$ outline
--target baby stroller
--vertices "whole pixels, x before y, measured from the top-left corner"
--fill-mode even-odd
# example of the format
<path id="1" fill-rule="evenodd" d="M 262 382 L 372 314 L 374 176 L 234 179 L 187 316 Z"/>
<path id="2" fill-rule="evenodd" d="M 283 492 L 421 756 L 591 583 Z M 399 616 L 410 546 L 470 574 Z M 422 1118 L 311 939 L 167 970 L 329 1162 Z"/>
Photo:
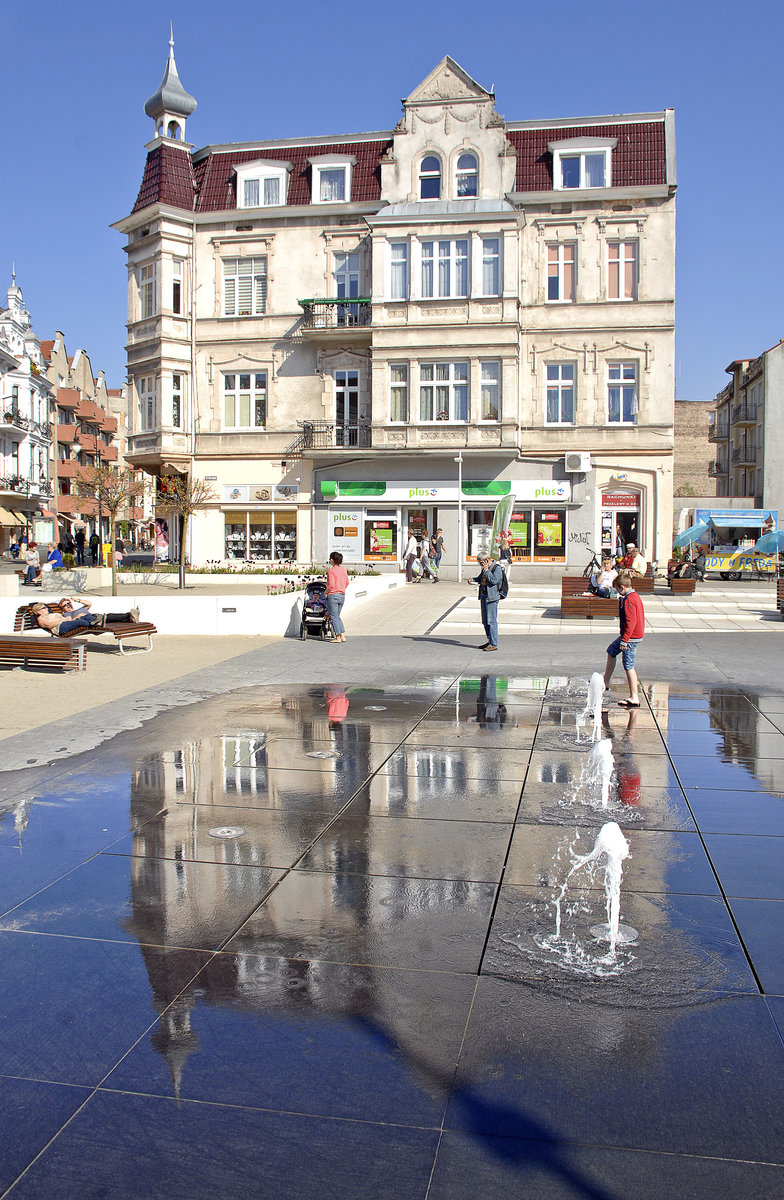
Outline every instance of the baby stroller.
<path id="1" fill-rule="evenodd" d="M 322 640 L 326 640 L 327 636 L 331 631 L 326 601 L 326 595 L 327 583 L 322 580 L 309 581 L 306 586 L 303 604 L 300 631 L 300 639 L 305 640 L 309 633 L 318 634 Z"/>

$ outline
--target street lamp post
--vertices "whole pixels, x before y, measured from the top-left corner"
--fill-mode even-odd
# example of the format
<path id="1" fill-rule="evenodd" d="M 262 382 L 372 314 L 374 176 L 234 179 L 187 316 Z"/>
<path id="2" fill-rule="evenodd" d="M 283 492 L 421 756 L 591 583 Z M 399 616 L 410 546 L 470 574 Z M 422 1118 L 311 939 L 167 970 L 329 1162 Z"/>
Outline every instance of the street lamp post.
<path id="1" fill-rule="evenodd" d="M 453 460 L 458 464 L 458 531 L 457 552 L 458 556 L 457 577 L 459 582 L 462 578 L 462 571 L 464 559 L 463 546 L 463 523 L 462 482 L 462 474 L 463 456 L 461 450 Z"/>

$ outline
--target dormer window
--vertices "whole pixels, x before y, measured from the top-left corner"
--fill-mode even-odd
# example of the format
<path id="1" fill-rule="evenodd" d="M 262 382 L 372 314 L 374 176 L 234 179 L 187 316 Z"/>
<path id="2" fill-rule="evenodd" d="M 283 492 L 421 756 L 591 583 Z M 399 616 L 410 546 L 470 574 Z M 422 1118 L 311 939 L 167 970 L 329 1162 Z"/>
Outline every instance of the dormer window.
<path id="1" fill-rule="evenodd" d="M 456 192 L 457 198 L 475 198 L 478 194 L 478 159 L 473 153 L 463 153 L 458 157 L 456 177 Z"/>
<path id="2" fill-rule="evenodd" d="M 312 168 L 312 203 L 317 204 L 342 203 L 350 201 L 351 195 L 353 166 L 356 162 L 355 156 L 345 157 L 334 155 L 323 155 L 309 160 Z"/>
<path id="3" fill-rule="evenodd" d="M 548 148 L 553 156 L 553 185 L 555 190 L 559 190 L 607 188 L 611 186 L 611 154 L 617 143 L 617 139 L 585 138 L 575 138 L 557 142 L 549 143 Z"/>
<path id="4" fill-rule="evenodd" d="M 251 208 L 280 206 L 286 204 L 289 171 L 293 168 L 291 163 L 279 163 L 260 160 L 237 168 L 237 203 L 239 208 Z"/>
<path id="5" fill-rule="evenodd" d="M 420 184 L 419 189 L 420 200 L 441 199 L 441 177 L 442 173 L 440 160 L 434 155 L 428 155 L 423 158 L 420 166 L 419 179 Z"/>

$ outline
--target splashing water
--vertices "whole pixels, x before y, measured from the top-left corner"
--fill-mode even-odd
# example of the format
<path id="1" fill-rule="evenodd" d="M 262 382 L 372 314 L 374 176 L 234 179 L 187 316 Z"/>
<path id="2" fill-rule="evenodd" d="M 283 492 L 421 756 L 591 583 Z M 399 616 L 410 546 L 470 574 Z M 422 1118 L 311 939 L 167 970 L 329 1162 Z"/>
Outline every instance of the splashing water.
<path id="1" fill-rule="evenodd" d="M 602 697 L 605 689 L 603 676 L 596 671 L 590 677 L 585 707 L 576 718 L 576 729 L 577 741 L 580 742 L 580 729 L 588 716 L 593 715 L 593 727 L 591 741 L 599 742 L 601 731 Z"/>
<path id="2" fill-rule="evenodd" d="M 592 782 L 600 781 L 601 787 L 601 801 L 603 809 L 608 807 L 610 782 L 614 766 L 614 760 L 612 752 L 612 743 L 609 738 L 599 740 L 589 753 L 587 766 L 584 770 L 588 780 Z"/>
<path id="3" fill-rule="evenodd" d="M 625 943 L 637 940 L 637 932 L 629 927 L 620 925 L 620 895 L 623 861 L 629 856 L 630 848 L 617 822 L 609 822 L 601 827 L 593 848 L 589 853 L 575 858 L 558 895 L 554 903 L 556 911 L 555 937 L 560 939 L 561 919 L 561 904 L 572 875 L 586 865 L 599 862 L 604 855 L 605 876 L 604 883 L 606 902 L 607 924 L 591 927 L 592 936 L 610 942 L 609 957 L 614 959 L 616 946 L 619 940 Z"/>

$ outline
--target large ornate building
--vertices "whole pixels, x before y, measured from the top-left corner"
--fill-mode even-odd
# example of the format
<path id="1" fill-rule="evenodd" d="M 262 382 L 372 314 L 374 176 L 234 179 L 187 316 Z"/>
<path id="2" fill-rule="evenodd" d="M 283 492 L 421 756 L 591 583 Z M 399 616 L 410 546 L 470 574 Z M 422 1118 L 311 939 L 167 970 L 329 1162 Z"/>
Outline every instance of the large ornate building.
<path id="1" fill-rule="evenodd" d="M 391 131 L 195 147 L 185 142 L 185 123 L 197 105 L 180 83 L 171 48 L 163 82 L 144 108 L 155 124 L 139 194 L 130 216 L 118 222 L 128 257 L 128 372 L 132 413 L 128 459 L 153 475 L 183 471 L 212 482 L 216 502 L 193 521 L 191 558 L 321 559 L 338 547 L 350 563 L 397 563 L 406 529 L 444 529 L 448 564 L 472 555 L 485 543 L 499 497 L 514 493 L 515 554 L 520 564 L 562 572 L 565 562 L 582 566 L 589 551 L 633 534 L 650 557 L 667 557 L 672 524 L 675 172 L 673 112 L 543 121 L 506 121 L 495 109 L 495 97 L 446 57 L 403 103 L 402 119 Z"/>

